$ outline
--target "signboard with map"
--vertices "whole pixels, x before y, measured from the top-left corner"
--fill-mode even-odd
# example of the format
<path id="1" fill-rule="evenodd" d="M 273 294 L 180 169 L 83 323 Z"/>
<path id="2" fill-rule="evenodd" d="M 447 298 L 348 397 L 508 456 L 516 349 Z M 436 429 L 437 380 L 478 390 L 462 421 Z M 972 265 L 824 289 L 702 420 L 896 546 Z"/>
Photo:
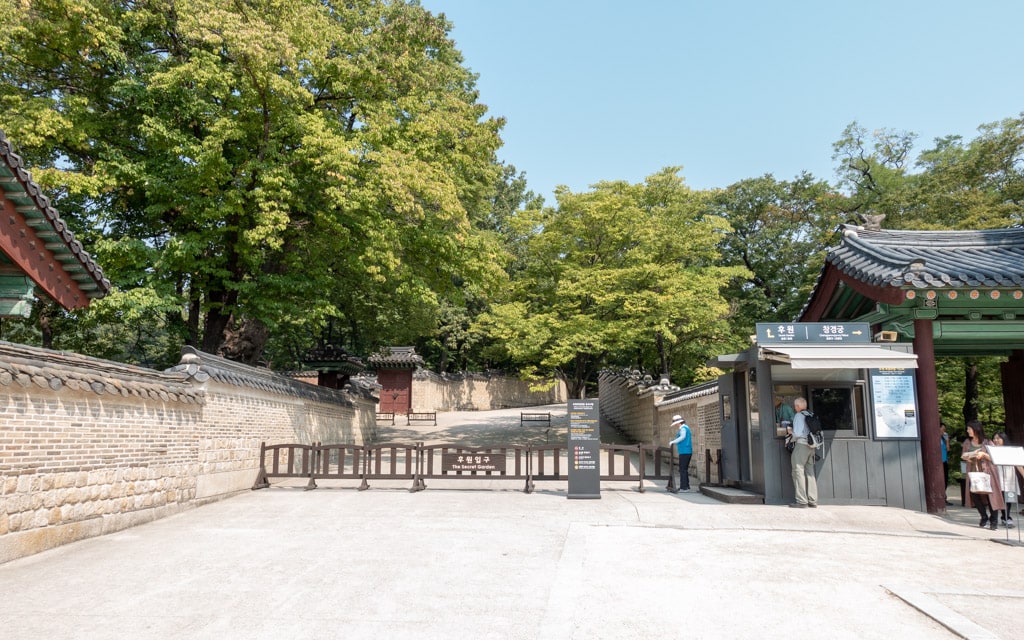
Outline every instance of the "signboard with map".
<path id="1" fill-rule="evenodd" d="M 913 370 L 898 368 L 870 370 L 875 433 L 877 439 L 919 439 L 919 426 Z"/>

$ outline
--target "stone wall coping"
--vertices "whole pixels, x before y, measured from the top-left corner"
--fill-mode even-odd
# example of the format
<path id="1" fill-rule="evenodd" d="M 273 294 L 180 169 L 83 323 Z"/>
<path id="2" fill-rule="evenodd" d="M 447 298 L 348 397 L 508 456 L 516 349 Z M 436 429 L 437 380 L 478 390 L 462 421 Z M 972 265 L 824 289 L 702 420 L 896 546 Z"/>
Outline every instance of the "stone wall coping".
<path id="1" fill-rule="evenodd" d="M 0 385 L 7 386 L 16 384 L 26 388 L 35 386 L 57 392 L 65 388 L 81 391 L 90 391 L 98 395 L 130 396 L 190 404 L 204 404 L 204 394 L 190 386 L 185 375 L 174 372 L 162 372 L 138 366 L 119 363 L 68 352 L 58 351 L 0 341 Z"/>
<path id="2" fill-rule="evenodd" d="M 353 400 L 359 398 L 374 401 L 371 386 L 352 380 L 342 391 L 309 384 L 265 368 L 255 367 L 203 352 L 186 345 L 182 350 L 182 358 L 178 365 L 167 370 L 167 373 L 184 375 L 187 380 L 201 384 L 211 380 L 228 385 L 252 388 L 258 390 L 350 407 L 354 406 Z"/>

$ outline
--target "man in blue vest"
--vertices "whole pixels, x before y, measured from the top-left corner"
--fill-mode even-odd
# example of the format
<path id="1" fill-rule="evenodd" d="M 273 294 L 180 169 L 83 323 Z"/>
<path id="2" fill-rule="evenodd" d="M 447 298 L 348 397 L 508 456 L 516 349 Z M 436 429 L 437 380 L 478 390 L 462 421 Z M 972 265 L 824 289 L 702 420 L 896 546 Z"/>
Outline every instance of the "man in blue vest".
<path id="1" fill-rule="evenodd" d="M 689 480 L 688 469 L 692 454 L 692 436 L 691 431 L 685 420 L 679 415 L 673 415 L 671 426 L 678 428 L 676 437 L 670 441 L 669 446 L 676 445 L 679 458 L 679 463 L 680 483 L 679 490 L 683 492 L 691 492 Z"/>

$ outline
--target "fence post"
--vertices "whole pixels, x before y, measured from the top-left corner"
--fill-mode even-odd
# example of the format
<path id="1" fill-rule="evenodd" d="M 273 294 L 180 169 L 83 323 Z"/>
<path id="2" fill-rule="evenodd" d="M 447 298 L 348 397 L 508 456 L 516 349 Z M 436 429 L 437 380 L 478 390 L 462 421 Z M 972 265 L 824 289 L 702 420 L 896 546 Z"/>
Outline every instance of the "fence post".
<path id="1" fill-rule="evenodd" d="M 423 465 L 423 454 L 424 442 L 421 441 L 416 443 L 415 450 L 416 461 L 414 474 L 413 485 L 410 489 L 410 492 L 422 491 L 426 489 L 426 485 L 422 477 L 424 472 Z"/>
<path id="2" fill-rule="evenodd" d="M 265 464 L 265 452 L 266 448 L 265 441 L 260 444 L 260 461 L 258 475 L 251 489 L 255 490 L 263 488 L 267 488 L 270 486 Z"/>
<path id="3" fill-rule="evenodd" d="M 716 459 L 718 478 L 718 484 L 721 485 L 724 483 L 723 474 L 723 469 L 722 450 L 718 448 L 717 452 Z"/>
<path id="4" fill-rule="evenodd" d="M 317 466 L 316 461 L 318 456 L 319 448 L 321 443 L 317 442 L 312 444 L 308 456 L 305 460 L 306 465 L 307 465 L 305 470 L 308 474 L 309 480 L 304 490 L 312 490 L 318 488 L 314 478 L 314 473 Z"/>
<path id="5" fill-rule="evenodd" d="M 677 457 L 671 447 L 668 447 L 670 464 L 669 481 L 666 489 L 670 492 L 675 493 L 679 491 L 679 487 L 676 486 L 676 481 L 675 479 L 676 475 Z"/>
<path id="6" fill-rule="evenodd" d="M 369 489 L 370 485 L 368 484 L 367 477 L 369 474 L 369 462 L 370 456 L 368 450 L 368 446 L 364 444 L 360 448 L 362 452 L 362 470 L 361 477 L 362 481 L 357 490 L 362 491 Z"/>

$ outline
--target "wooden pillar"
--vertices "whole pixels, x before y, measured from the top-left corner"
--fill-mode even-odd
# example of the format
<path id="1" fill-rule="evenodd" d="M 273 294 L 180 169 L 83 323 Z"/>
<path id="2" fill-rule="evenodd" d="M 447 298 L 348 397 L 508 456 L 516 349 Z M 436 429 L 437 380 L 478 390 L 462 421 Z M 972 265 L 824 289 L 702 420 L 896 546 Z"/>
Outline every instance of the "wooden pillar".
<path id="1" fill-rule="evenodd" d="M 921 432 L 921 448 L 927 512 L 931 514 L 944 514 L 946 505 L 946 484 L 943 474 L 940 439 L 940 415 L 938 407 L 937 379 L 935 365 L 934 342 L 932 321 L 925 319 L 914 319 L 914 350 L 918 358 L 916 379 Z"/>
<path id="2" fill-rule="evenodd" d="M 1014 350 L 1007 362 L 1001 364 L 1001 370 L 1002 386 L 1006 425 L 1006 431 L 1009 442 L 1015 445 L 1024 445 L 1024 351 Z"/>

